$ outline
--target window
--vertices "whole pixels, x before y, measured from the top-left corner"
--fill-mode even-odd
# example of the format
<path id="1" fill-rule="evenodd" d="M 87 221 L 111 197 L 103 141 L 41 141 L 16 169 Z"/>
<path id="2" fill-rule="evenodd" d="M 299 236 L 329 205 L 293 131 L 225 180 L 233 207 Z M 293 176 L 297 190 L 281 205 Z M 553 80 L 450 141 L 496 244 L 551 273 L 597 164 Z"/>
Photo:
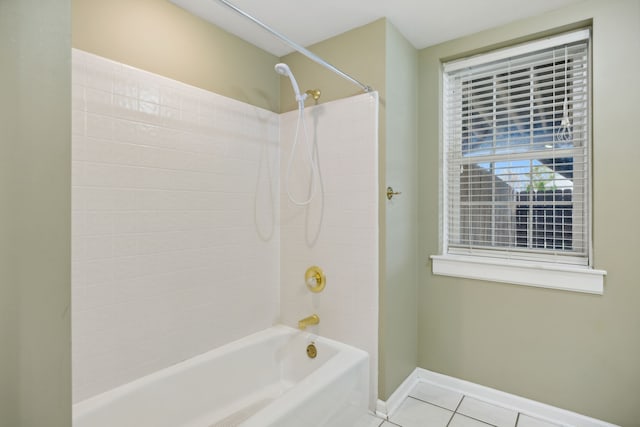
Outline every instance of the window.
<path id="1" fill-rule="evenodd" d="M 434 273 L 481 278 L 531 285 L 601 292 L 603 273 L 590 268 L 590 81 L 589 30 L 583 30 L 507 49 L 444 64 L 443 115 L 444 170 L 443 255 L 434 258 Z M 572 277 L 567 282 L 562 276 Z"/>

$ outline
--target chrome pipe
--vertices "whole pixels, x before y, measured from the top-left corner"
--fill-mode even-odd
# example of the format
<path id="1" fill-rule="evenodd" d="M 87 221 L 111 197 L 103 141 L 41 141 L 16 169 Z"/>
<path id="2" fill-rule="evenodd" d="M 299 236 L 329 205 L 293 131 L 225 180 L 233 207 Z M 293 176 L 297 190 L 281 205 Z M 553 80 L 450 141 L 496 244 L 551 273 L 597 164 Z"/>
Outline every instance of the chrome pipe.
<path id="1" fill-rule="evenodd" d="M 256 18 L 240 9 L 236 6 L 226 0 L 217 0 L 221 3 L 260 26 L 262 28 L 281 40 L 295 50 L 313 61 L 333 72 L 345 79 L 360 87 L 365 92 L 372 92 L 374 89 L 369 86 L 362 83 L 324 60 L 317 55 L 305 48 L 294 42 L 287 37 L 268 26 Z"/>

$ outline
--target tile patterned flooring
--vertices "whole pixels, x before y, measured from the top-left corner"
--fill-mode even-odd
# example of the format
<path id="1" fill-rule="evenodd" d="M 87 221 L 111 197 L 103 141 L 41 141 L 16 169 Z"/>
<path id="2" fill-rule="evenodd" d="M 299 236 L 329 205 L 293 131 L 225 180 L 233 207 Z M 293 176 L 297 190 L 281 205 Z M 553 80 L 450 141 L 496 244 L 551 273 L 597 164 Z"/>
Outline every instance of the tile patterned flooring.
<path id="1" fill-rule="evenodd" d="M 429 383 L 421 382 L 413 388 L 409 395 L 395 412 L 391 414 L 388 420 L 382 420 L 371 416 L 366 424 L 361 425 L 368 427 L 508 427 L 559 427 L 563 424 L 556 424 L 541 420 L 519 412 L 494 405 Z"/>

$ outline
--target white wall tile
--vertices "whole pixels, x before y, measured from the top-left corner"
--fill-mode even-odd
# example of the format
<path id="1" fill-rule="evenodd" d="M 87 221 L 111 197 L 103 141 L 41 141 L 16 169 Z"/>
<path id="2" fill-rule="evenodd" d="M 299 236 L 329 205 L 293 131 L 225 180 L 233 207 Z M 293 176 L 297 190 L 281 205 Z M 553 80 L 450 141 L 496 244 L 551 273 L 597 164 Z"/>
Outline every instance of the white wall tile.
<path id="1" fill-rule="evenodd" d="M 86 53 L 73 50 L 73 207 L 73 385 L 75 402 L 276 323 L 279 311 L 279 266 L 278 120 L 275 114 L 203 91 Z M 215 122 L 210 113 L 231 107 L 234 122 L 258 129 L 266 120 L 273 129 L 248 137 L 246 133 L 198 125 L 198 120 Z M 273 174 L 262 174 L 257 161 L 267 162 Z M 256 223 L 267 223 L 272 229 L 268 239 Z M 277 189 L 273 195 L 261 194 L 270 187 Z M 210 111 L 204 111 L 199 105 L 207 105 Z M 260 211 L 254 200 L 261 200 Z M 258 268 L 247 268 L 253 261 Z"/>
<path id="2" fill-rule="evenodd" d="M 86 136 L 102 139 L 109 140 L 113 138 L 114 121 L 112 117 L 98 114 L 88 111 L 86 115 Z"/>
<path id="3" fill-rule="evenodd" d="M 378 226 L 377 101 L 373 95 L 362 95 L 305 109 L 307 128 L 316 130 L 317 140 L 309 139 L 317 144 L 322 182 L 318 181 L 318 193 L 309 206 L 299 207 L 290 202 L 286 193 L 287 166 L 292 148 L 298 113 L 294 111 L 281 116 L 281 298 L 281 322 L 295 327 L 298 320 L 315 312 L 321 319 L 314 332 L 354 345 L 369 352 L 371 360 L 371 405 L 375 402 L 377 395 L 378 277 Z M 310 172 L 304 137 L 296 148 L 290 188 L 299 199 L 307 194 Z M 318 265 L 325 271 L 327 278 L 326 289 L 320 294 L 312 294 L 304 285 L 304 273 L 310 265 Z M 369 120 L 362 120 L 363 113 Z"/>

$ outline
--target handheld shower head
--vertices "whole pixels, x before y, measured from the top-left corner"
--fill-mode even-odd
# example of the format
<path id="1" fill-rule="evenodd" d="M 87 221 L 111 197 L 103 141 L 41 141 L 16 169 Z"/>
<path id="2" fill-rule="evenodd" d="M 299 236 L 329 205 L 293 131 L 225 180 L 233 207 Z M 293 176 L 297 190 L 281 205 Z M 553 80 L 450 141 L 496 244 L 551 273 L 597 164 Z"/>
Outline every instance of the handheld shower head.
<path id="1" fill-rule="evenodd" d="M 277 73 L 285 76 L 289 76 L 292 73 L 288 65 L 284 63 L 277 63 L 274 68 Z"/>
<path id="2" fill-rule="evenodd" d="M 298 85 L 296 80 L 288 65 L 284 63 L 279 63 L 274 66 L 276 72 L 281 75 L 289 77 L 295 94 L 296 99 L 298 102 L 302 102 L 306 99 L 307 95 L 305 94 L 301 96 Z"/>

